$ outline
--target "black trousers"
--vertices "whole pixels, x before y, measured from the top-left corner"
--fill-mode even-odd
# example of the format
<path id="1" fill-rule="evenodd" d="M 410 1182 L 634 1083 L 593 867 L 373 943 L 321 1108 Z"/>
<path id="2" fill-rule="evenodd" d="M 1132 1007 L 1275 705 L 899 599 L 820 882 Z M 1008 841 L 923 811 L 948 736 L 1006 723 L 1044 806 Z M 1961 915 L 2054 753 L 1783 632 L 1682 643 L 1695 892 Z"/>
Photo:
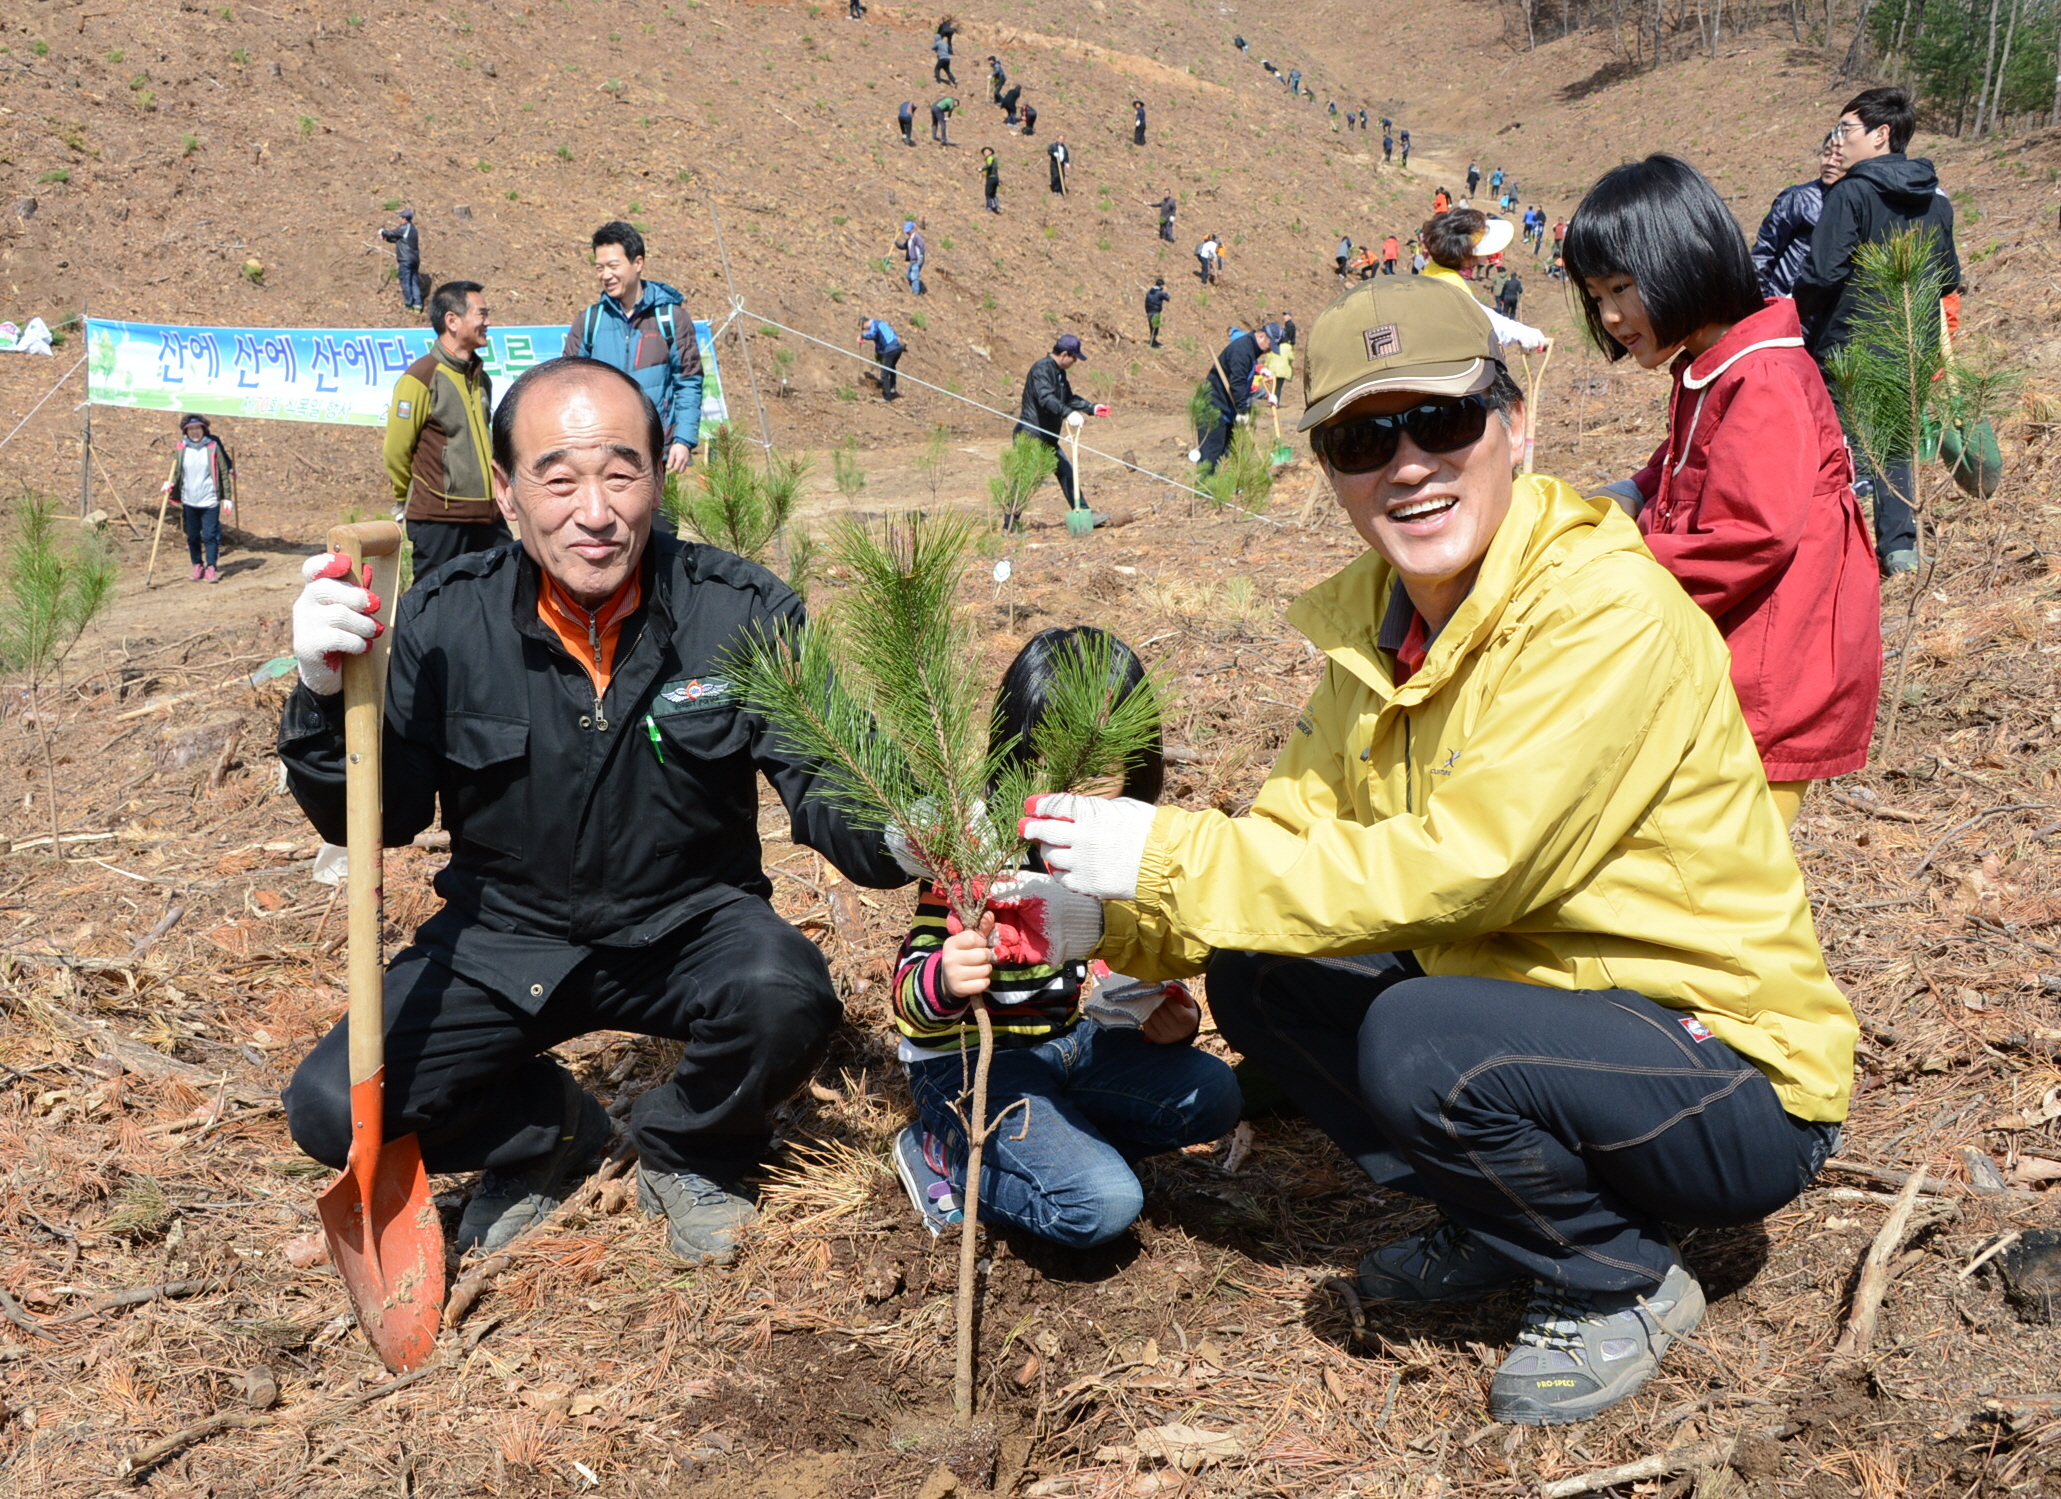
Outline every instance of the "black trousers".
<path id="1" fill-rule="evenodd" d="M 1209 969 L 1208 999 L 1224 1038 L 1269 1071 L 1315 1122 L 1381 1186 L 1429 1198 L 1498 1253 L 1542 1281 L 1614 1292 L 1659 1282 L 1674 1256 L 1665 1223 L 1708 1228 L 1752 1222 L 1780 1208 L 1804 1190 L 1838 1142 L 1837 1126 L 1808 1124 L 1787 1114 L 1764 1074 L 1689 1017 L 1628 991 L 1563 991 L 1513 982 L 1461 977 L 1425 978 L 1406 954 L 1313 960 L 1221 951 Z"/>
<path id="2" fill-rule="evenodd" d="M 913 146 L 913 115 L 906 118 L 899 118 L 898 122 L 905 145 Z"/>
<path id="3" fill-rule="evenodd" d="M 1885 564 L 1893 552 L 1915 550 L 1917 539 L 1917 522 L 1910 502 L 1916 495 L 1917 475 L 1910 456 L 1894 455 L 1885 462 L 1886 473 L 1877 473 L 1847 417 L 1840 400 L 1837 387 L 1828 374 L 1826 382 L 1848 438 L 1848 447 L 1854 464 L 1856 489 L 1865 484 L 1872 492 L 1872 512 L 1878 561 Z"/>
<path id="4" fill-rule="evenodd" d="M 843 1015 L 825 961 L 815 945 L 757 898 L 743 897 L 703 915 L 647 948 L 596 950 L 533 1016 L 411 946 L 395 956 L 386 973 L 386 1125 L 389 1137 L 416 1132 L 429 1171 L 454 1172 L 515 1166 L 551 1149 L 561 1128 L 564 1098 L 559 1063 L 539 1054 L 565 1040 L 604 1028 L 681 1040 L 686 1052 L 672 1077 L 638 1097 L 628 1128 L 644 1162 L 658 1170 L 691 1169 L 717 1180 L 735 1180 L 760 1160 L 769 1144 L 768 1116 L 810 1073 Z M 295 1143 L 311 1157 L 341 1169 L 350 1145 L 347 1020 L 329 1032 L 297 1069 L 283 1099 Z"/>
<path id="5" fill-rule="evenodd" d="M 513 535 L 504 519 L 498 516 L 489 522 L 449 522 L 409 520 L 406 524 L 407 535 L 413 549 L 413 575 L 418 582 L 440 565 L 462 555 L 492 549 L 514 541 Z"/>
<path id="6" fill-rule="evenodd" d="M 950 84 L 956 86 L 956 81 L 952 74 L 952 67 L 951 60 L 947 58 L 941 58 L 936 61 L 934 68 L 934 81 Z"/>
<path id="7" fill-rule="evenodd" d="M 1236 423 L 1235 414 L 1212 405 L 1207 408 L 1207 418 L 1209 425 L 1198 430 L 1199 463 L 1204 466 L 1212 466 L 1223 457 L 1231 443 Z"/>
<path id="8" fill-rule="evenodd" d="M 883 399 L 891 401 L 897 398 L 897 365 L 904 351 L 904 346 L 897 345 L 886 350 L 877 352 L 878 380 Z"/>

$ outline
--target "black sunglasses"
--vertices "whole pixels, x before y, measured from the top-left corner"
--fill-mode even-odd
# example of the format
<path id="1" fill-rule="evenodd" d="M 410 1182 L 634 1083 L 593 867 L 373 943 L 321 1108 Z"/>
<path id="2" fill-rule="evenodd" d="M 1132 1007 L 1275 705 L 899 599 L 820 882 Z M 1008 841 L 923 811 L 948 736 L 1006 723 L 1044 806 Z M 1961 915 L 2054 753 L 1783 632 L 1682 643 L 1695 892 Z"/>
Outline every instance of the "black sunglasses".
<path id="1" fill-rule="evenodd" d="M 1381 469 L 1394 461 L 1402 432 L 1407 431 L 1415 445 L 1427 454 L 1445 454 L 1468 447 L 1482 437 L 1491 407 L 1486 394 L 1478 393 L 1454 399 L 1431 400 L 1397 414 L 1360 416 L 1318 426 L 1309 433 L 1312 448 L 1336 472 L 1358 475 Z"/>

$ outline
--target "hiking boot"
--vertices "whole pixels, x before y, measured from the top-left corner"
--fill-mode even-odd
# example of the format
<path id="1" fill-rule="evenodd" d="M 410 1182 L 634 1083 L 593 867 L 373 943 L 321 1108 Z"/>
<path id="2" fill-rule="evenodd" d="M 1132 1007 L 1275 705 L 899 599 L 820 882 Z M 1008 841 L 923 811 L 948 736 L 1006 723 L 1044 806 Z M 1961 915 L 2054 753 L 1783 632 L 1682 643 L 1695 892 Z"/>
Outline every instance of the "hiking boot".
<path id="1" fill-rule="evenodd" d="M 203 576 L 204 569 L 202 564 L 197 563 L 192 564 L 190 577 L 191 581 L 201 581 Z"/>
<path id="2" fill-rule="evenodd" d="M 668 1243 L 674 1254 L 691 1263 L 711 1262 L 723 1266 L 733 1262 L 738 1233 L 758 1216 L 756 1207 L 738 1185 L 720 1183 L 690 1171 L 657 1172 L 640 1164 L 638 1176 L 638 1206 L 646 1215 L 664 1215 L 668 1223 Z"/>
<path id="3" fill-rule="evenodd" d="M 1915 549 L 1892 551 L 1882 560 L 1881 571 L 1884 577 L 1913 572 L 1918 570 L 1919 560 Z"/>
<path id="4" fill-rule="evenodd" d="M 1649 1291 L 1589 1292 L 1541 1284 L 1526 1311 L 1517 1344 L 1494 1376 L 1490 1398 L 1491 1420 L 1530 1425 L 1563 1424 L 1586 1420 L 1637 1392 L 1657 1369 L 1660 1358 L 1674 1338 L 1692 1333 L 1703 1316 L 1706 1301 L 1697 1280 L 1677 1261 L 1658 1288 Z"/>
<path id="5" fill-rule="evenodd" d="M 1421 1302 L 1477 1300 L 1527 1279 L 1525 1273 L 1496 1254 L 1466 1229 L 1444 1217 L 1432 1229 L 1377 1249 L 1364 1257 L 1358 1267 L 1357 1285 L 1363 1298 Z"/>
<path id="6" fill-rule="evenodd" d="M 461 1255 L 475 1248 L 491 1254 L 542 1221 L 596 1168 L 610 1138 L 613 1125 L 597 1100 L 565 1074 L 566 1114 L 559 1141 L 552 1150 L 508 1170 L 486 1170 L 464 1212 L 456 1236 L 456 1250 Z"/>
<path id="7" fill-rule="evenodd" d="M 918 1123 L 911 1123 L 898 1134 L 892 1146 L 895 1169 L 912 1203 L 932 1237 L 939 1236 L 945 1227 L 964 1222 L 963 1204 L 947 1175 L 942 1144 Z"/>
<path id="8" fill-rule="evenodd" d="M 219 583 L 219 570 L 213 566 L 209 566 L 204 569 L 203 578 L 206 583 L 211 584 Z"/>

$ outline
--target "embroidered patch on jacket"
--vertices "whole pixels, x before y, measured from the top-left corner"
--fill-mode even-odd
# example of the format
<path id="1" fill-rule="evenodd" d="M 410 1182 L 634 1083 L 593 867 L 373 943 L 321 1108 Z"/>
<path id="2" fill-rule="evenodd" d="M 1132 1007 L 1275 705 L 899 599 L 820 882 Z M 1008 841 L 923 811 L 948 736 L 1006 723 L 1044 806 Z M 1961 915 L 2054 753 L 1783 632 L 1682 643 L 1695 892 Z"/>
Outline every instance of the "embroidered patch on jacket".
<path id="1" fill-rule="evenodd" d="M 400 419 L 407 420 L 412 418 L 412 401 L 403 399 L 397 402 L 396 413 Z"/>
<path id="2" fill-rule="evenodd" d="M 730 686 L 726 678 L 711 677 L 692 679 L 670 683 L 660 688 L 655 698 L 652 711 L 657 716 L 668 716 L 718 704 L 728 698 Z"/>
<path id="3" fill-rule="evenodd" d="M 1460 750 L 1455 749 L 1447 752 L 1443 763 L 1431 769 L 1430 774 L 1446 777 L 1452 775 L 1462 754 Z"/>
<path id="4" fill-rule="evenodd" d="M 1694 1041 L 1700 1044 L 1714 1038 L 1714 1033 L 1698 1018 L 1692 1015 L 1677 1016 L 1678 1022 Z"/>

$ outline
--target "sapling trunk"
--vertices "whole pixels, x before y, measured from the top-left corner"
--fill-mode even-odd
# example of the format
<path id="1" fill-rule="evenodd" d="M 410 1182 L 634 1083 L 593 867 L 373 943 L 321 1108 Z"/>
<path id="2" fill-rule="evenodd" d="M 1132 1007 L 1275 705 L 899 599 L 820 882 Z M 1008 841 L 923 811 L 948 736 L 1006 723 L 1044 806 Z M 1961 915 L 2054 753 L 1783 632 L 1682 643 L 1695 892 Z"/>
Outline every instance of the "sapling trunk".
<path id="1" fill-rule="evenodd" d="M 955 1418 L 963 1425 L 972 1422 L 975 1406 L 975 1380 L 978 1214 L 985 1143 L 992 1129 L 987 1119 L 988 1086 L 993 1046 L 992 1022 L 984 995 L 976 995 L 969 1006 L 978 1028 L 979 1040 L 975 1060 L 968 1130 L 969 1148 L 960 1242 L 956 1313 L 954 1399 Z"/>

